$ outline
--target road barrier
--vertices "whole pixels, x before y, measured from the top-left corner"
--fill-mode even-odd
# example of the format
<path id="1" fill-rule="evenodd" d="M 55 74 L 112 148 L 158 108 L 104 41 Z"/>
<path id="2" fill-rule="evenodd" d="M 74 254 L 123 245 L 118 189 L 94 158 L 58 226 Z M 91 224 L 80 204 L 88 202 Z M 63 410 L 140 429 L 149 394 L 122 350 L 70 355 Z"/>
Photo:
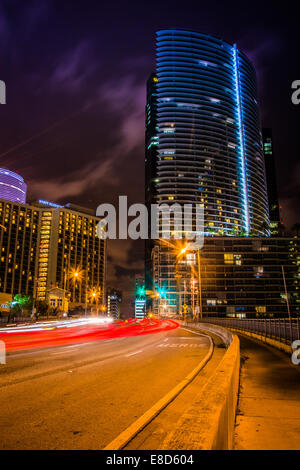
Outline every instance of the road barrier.
<path id="1" fill-rule="evenodd" d="M 291 355 L 291 345 L 294 340 L 300 340 L 300 322 L 299 318 L 289 319 L 248 319 L 226 318 L 223 319 L 210 317 L 202 320 L 206 323 L 212 323 L 215 325 L 221 325 L 232 330 L 243 333 L 249 336 L 264 342 Z"/>
<path id="2" fill-rule="evenodd" d="M 223 358 L 213 374 L 208 380 L 191 405 L 182 416 L 178 422 L 175 429 L 166 439 L 163 444 L 161 449 L 166 450 L 227 450 L 232 449 L 234 428 L 239 385 L 240 361 L 240 353 L 239 340 L 237 336 L 232 334 L 220 327 L 201 323 L 188 325 L 226 338 L 229 346 Z"/>

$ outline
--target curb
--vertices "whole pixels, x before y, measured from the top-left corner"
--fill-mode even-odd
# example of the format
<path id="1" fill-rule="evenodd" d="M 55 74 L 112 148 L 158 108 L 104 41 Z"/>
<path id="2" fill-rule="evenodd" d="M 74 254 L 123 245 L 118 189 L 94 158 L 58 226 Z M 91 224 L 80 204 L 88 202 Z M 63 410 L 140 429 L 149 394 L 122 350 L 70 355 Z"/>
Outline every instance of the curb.
<path id="1" fill-rule="evenodd" d="M 233 335 L 232 341 L 224 356 L 213 375 L 209 379 L 200 392 L 193 403 L 179 420 L 174 431 L 170 433 L 162 445 L 161 450 L 227 450 L 232 449 L 234 431 L 235 417 L 238 395 L 240 367 L 240 353 L 239 340 L 237 336 Z"/>

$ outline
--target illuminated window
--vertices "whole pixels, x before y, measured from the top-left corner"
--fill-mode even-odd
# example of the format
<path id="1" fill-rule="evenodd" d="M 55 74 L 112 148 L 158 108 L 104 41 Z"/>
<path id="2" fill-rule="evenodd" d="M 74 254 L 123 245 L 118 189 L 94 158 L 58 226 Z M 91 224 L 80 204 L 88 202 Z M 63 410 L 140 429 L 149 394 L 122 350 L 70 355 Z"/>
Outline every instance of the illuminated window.
<path id="1" fill-rule="evenodd" d="M 262 314 L 262 313 L 266 313 L 266 306 L 256 306 L 256 312 Z"/>
<path id="2" fill-rule="evenodd" d="M 234 262 L 234 255 L 231 253 L 225 253 L 224 256 L 224 260 L 225 264 L 233 264 Z"/>

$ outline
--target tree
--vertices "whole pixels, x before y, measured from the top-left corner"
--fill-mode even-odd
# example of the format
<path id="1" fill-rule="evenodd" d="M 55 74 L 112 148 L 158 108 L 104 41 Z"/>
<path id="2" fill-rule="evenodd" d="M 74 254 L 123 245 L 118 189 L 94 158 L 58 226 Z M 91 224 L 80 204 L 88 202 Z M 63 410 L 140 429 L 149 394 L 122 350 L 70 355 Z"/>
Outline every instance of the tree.
<path id="1" fill-rule="evenodd" d="M 20 310 L 22 315 L 30 315 L 32 311 L 33 305 L 33 299 L 30 295 L 16 294 L 12 302 L 12 305 L 15 310 Z"/>
<path id="2" fill-rule="evenodd" d="M 47 315 L 49 309 L 49 305 L 48 305 L 47 301 L 43 300 L 42 301 L 38 301 L 36 307 L 36 318 L 40 317 L 38 316 L 40 315 L 44 316 Z"/>
<path id="3" fill-rule="evenodd" d="M 20 305 L 16 302 L 12 301 L 10 304 L 9 309 L 8 319 L 8 323 L 16 317 L 21 315 L 22 310 L 21 309 Z"/>

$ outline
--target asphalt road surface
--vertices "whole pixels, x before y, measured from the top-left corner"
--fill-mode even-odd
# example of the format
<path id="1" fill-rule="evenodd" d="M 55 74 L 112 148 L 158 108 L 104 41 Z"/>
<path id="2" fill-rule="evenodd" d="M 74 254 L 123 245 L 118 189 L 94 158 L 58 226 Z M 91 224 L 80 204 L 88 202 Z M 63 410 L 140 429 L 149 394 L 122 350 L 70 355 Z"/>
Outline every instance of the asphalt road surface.
<path id="1" fill-rule="evenodd" d="M 141 336 L 126 337 L 36 350 L 12 352 L 8 354 L 6 365 L 0 365 L 0 449 L 102 449 L 167 393 L 198 365 L 209 349 L 209 339 L 179 328 L 174 330 Z"/>

